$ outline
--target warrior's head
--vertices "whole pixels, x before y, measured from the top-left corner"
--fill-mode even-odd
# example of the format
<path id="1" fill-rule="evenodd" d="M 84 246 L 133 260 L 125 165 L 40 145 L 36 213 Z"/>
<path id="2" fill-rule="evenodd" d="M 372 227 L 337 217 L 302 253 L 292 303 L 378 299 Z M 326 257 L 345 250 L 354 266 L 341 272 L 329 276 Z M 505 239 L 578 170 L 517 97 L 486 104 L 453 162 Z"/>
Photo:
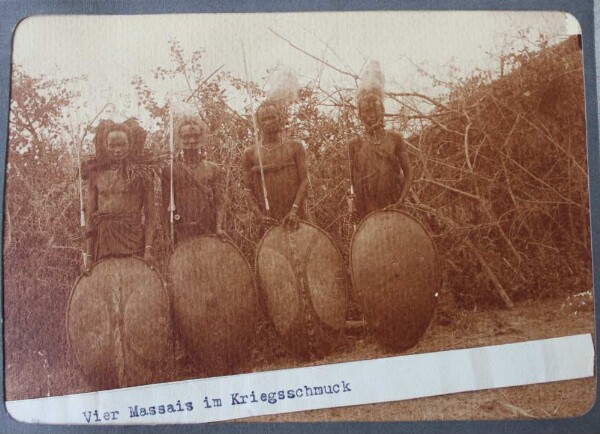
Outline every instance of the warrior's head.
<path id="1" fill-rule="evenodd" d="M 384 77 L 379 64 L 377 61 L 371 61 L 367 66 L 361 77 L 357 98 L 358 111 L 359 117 L 365 126 L 367 130 L 373 130 L 384 127 L 384 115 L 385 111 L 383 102 L 384 98 Z"/>
<path id="2" fill-rule="evenodd" d="M 267 99 L 258 108 L 256 114 L 257 123 L 260 130 L 263 135 L 272 135 L 282 130 L 287 120 L 287 113 L 288 107 L 297 99 L 299 88 L 299 83 L 296 74 L 289 70 L 282 69 L 274 71 L 269 78 L 269 88 L 267 92 Z"/>
<path id="3" fill-rule="evenodd" d="M 96 152 L 96 157 L 102 160 L 122 161 L 128 158 L 133 154 L 139 153 L 142 151 L 146 137 L 146 133 L 134 118 L 130 118 L 122 123 L 118 123 L 108 120 L 101 121 L 96 130 L 96 134 L 94 141 Z"/>
<path id="4" fill-rule="evenodd" d="M 131 143 L 130 139 L 131 133 L 128 127 L 123 124 L 112 124 L 106 129 L 104 144 L 107 158 L 114 161 L 123 161 L 129 156 L 131 149 Z"/>
<path id="5" fill-rule="evenodd" d="M 384 127 L 384 108 L 382 99 L 376 94 L 372 93 L 368 93 L 360 97 L 358 101 L 358 111 L 359 117 L 368 130 L 372 130 Z"/>
<path id="6" fill-rule="evenodd" d="M 282 130 L 284 117 L 280 109 L 276 104 L 269 101 L 266 101 L 258 107 L 256 114 L 256 118 L 258 127 L 261 133 L 269 135 L 270 134 L 274 134 Z"/>
<path id="7" fill-rule="evenodd" d="M 206 144 L 209 134 L 209 129 L 207 124 L 199 118 L 188 116 L 184 116 L 178 123 L 176 127 L 176 134 L 177 142 L 184 152 L 188 152 L 195 151 L 195 152 L 202 151 L 203 146 Z"/>

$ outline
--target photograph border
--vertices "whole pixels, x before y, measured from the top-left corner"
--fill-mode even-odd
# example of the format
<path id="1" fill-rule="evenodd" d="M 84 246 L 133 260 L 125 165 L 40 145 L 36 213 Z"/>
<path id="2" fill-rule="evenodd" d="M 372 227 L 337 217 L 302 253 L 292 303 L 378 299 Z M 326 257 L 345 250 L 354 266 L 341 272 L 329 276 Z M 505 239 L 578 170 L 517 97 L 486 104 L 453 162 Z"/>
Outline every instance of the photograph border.
<path id="1" fill-rule="evenodd" d="M 305 0 L 299 3 L 286 0 L 257 0 L 244 2 L 233 0 L 209 1 L 180 0 L 0 0 L 0 180 L 0 199 L 4 199 L 7 152 L 12 46 L 15 31 L 19 23 L 27 17 L 45 15 L 114 15 L 206 13 L 234 13 L 372 11 L 376 10 L 403 11 L 409 10 L 422 11 L 482 10 L 491 11 L 558 11 L 571 13 L 581 25 L 584 64 L 586 127 L 591 227 L 594 298 L 596 308 L 599 300 L 600 276 L 598 272 L 600 265 L 600 158 L 598 125 L 599 121 L 597 86 L 599 68 L 596 60 L 595 41 L 598 29 L 594 28 L 595 14 L 600 12 L 597 0 L 545 0 L 520 2 L 515 0 L 430 0 L 426 2 L 415 0 L 353 0 L 344 2 L 332 0 Z M 17 422 L 7 413 L 5 405 L 0 405 L 0 432 L 25 433 L 73 433 L 88 429 L 96 432 L 159 433 L 176 431 L 182 433 L 200 432 L 207 433 L 273 433 L 277 432 L 296 433 L 304 432 L 319 433 L 368 433 L 391 432 L 418 433 L 480 433 L 510 433 L 514 432 L 529 433 L 583 433 L 600 432 L 600 410 L 596 377 L 595 401 L 593 407 L 583 416 L 561 419 L 426 421 L 384 422 L 317 422 L 305 423 L 221 422 L 208 424 L 139 426 L 98 426 L 40 425 Z M 0 390 L 5 401 L 3 344 L 0 356 L 1 373 Z M 594 311 L 596 336 L 599 329 L 599 311 Z M 596 354 L 595 365 L 597 375 L 600 365 Z M 0 213 L 0 225 L 3 225 L 3 213 Z M 0 270 L 3 270 L 3 257 L 0 261 Z M 0 334 L 4 343 L 4 329 Z M 0 302 L 3 307 L 3 297 Z"/>

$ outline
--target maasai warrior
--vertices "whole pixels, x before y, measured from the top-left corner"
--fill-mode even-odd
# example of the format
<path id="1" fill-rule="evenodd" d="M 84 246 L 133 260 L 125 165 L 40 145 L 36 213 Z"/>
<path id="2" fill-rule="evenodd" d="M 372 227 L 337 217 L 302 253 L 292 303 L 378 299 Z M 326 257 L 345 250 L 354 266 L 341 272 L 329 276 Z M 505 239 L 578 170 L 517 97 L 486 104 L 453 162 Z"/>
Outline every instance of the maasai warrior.
<path id="1" fill-rule="evenodd" d="M 202 120 L 192 117 L 183 117 L 177 124 L 175 128 L 176 141 L 180 150 L 178 157 L 174 162 L 173 171 L 173 187 L 175 206 L 175 242 L 178 243 L 190 237 L 208 234 L 226 235 L 222 228 L 225 213 L 221 181 L 222 177 L 222 171 L 218 164 L 205 160 L 203 147 L 209 134 L 208 126 Z M 169 222 L 170 186 L 170 167 L 163 168 L 162 179 L 162 193 L 165 221 Z"/>
<path id="2" fill-rule="evenodd" d="M 289 73 L 283 73 L 271 78 L 272 87 L 267 99 L 257 110 L 256 120 L 260 133 L 257 145 L 247 148 L 243 157 L 243 171 L 244 183 L 250 208 L 259 222 L 264 226 L 282 222 L 287 229 L 296 229 L 303 214 L 303 208 L 308 182 L 304 148 L 301 141 L 287 138 L 283 129 L 285 121 L 285 109 L 297 91 L 297 80 Z M 268 194 L 265 202 L 264 190 Z M 265 206 L 268 201 L 269 209 Z"/>
<path id="3" fill-rule="evenodd" d="M 88 179 L 88 191 L 86 209 L 86 255 L 90 256 L 94 262 L 111 257 L 140 256 L 149 261 L 153 260 L 152 253 L 152 244 L 154 236 L 156 215 L 153 197 L 153 167 L 147 165 L 142 153 L 146 134 L 134 119 L 130 119 L 121 124 L 103 120 L 97 128 L 95 140 L 96 157 L 86 163 L 81 173 Z"/>
<path id="4" fill-rule="evenodd" d="M 348 143 L 352 185 L 354 189 L 358 218 L 362 218 L 372 211 L 388 208 L 400 208 L 407 195 L 413 178 L 413 172 L 410 163 L 405 142 L 399 133 L 384 128 L 384 107 L 383 103 L 384 95 L 384 78 L 378 62 L 371 61 L 361 79 L 358 94 L 358 114 L 365 128 L 365 133 L 352 139 Z"/>

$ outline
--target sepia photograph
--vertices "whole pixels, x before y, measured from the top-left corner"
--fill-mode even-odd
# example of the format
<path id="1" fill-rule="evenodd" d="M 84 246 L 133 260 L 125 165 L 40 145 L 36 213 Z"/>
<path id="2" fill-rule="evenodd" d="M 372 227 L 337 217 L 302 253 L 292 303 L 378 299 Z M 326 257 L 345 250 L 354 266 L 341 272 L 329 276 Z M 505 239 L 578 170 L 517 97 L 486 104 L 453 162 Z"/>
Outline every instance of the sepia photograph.
<path id="1" fill-rule="evenodd" d="M 65 411 L 52 423 L 190 423 L 198 408 L 255 406 L 245 412 L 213 417 L 256 422 L 479 420 L 574 418 L 587 413 L 595 402 L 594 307 L 582 36 L 579 22 L 570 13 L 542 11 L 365 11 L 327 12 L 124 15 L 43 15 L 26 18 L 14 30 L 3 225 L 4 379 L 6 404 L 71 405 L 81 393 L 108 404 L 114 393 L 131 393 L 131 402 L 119 407 Z M 421 364 L 423 374 L 440 382 L 430 393 L 416 374 L 407 395 L 367 392 L 357 379 L 343 376 L 348 368 L 365 380 L 406 375 Z M 523 379 L 509 380 L 529 363 L 540 369 Z M 569 375 L 559 359 L 587 368 Z M 160 387 L 177 387 L 181 395 L 161 395 Z M 583 346 L 547 348 L 555 342 L 576 342 Z M 288 389 L 282 374 L 303 385 Z M 192 386 L 213 392 L 191 394 Z M 353 393 L 364 397 L 335 402 Z M 47 420 L 33 413 L 27 422 Z M 231 389 L 234 380 L 249 390 Z M 293 407 L 310 398 L 317 403 Z M 264 391 L 249 386 L 260 380 Z"/>

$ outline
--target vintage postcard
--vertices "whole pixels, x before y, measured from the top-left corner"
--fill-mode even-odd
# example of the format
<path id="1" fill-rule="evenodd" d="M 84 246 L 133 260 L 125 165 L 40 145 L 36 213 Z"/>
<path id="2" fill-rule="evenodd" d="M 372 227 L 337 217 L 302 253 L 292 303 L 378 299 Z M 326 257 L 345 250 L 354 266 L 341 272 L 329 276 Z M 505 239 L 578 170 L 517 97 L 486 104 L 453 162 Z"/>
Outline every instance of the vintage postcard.
<path id="1" fill-rule="evenodd" d="M 234 419 L 253 421 L 388 421 L 574 418 L 591 409 L 596 395 L 590 208 L 582 34 L 578 20 L 566 12 L 452 11 L 374 11 L 231 14 L 43 15 L 26 18 L 14 30 L 4 207 L 4 362 L 6 409 L 17 421 L 47 424 L 113 425 L 194 423 Z"/>

